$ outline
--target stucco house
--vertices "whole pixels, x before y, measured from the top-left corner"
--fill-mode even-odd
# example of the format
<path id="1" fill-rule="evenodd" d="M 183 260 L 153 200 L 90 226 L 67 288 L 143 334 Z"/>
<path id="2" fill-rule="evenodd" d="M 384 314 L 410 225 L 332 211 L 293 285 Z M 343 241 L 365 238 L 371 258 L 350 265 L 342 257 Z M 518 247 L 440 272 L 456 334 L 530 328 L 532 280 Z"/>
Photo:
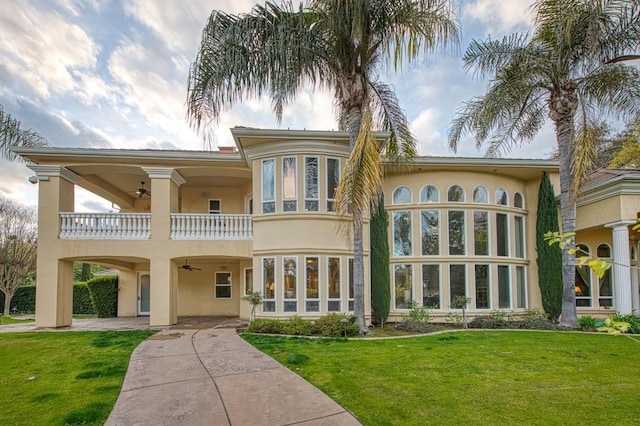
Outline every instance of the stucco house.
<path id="1" fill-rule="evenodd" d="M 263 292 L 264 302 L 256 314 L 261 317 L 285 318 L 296 315 L 313 319 L 331 312 L 348 312 L 353 309 L 352 254 L 350 243 L 339 234 L 333 209 L 334 192 L 348 153 L 348 134 L 339 132 L 231 128 L 237 146 L 214 151 L 121 150 L 54 148 L 14 150 L 29 161 L 39 185 L 39 235 L 36 304 L 37 327 L 63 327 L 72 323 L 72 262 L 95 263 L 119 269 L 119 316 L 149 316 L 150 325 L 175 325 L 179 316 L 231 315 L 248 318 L 252 306 L 240 299 L 252 289 Z M 558 191 L 558 163 L 549 160 L 422 157 L 401 167 L 385 164 L 384 191 L 390 226 L 391 320 L 407 312 L 412 299 L 432 308 L 436 319 L 444 319 L 454 295 L 465 294 L 471 298 L 470 315 L 500 310 L 516 313 L 541 306 L 536 267 L 535 230 L 538 189 L 542 172 L 548 172 Z M 630 312 L 639 308 L 637 259 L 638 241 L 630 226 L 640 210 L 640 171 L 609 170 L 599 172 L 583 191 L 578 208 L 577 241 L 590 252 L 615 261 L 615 266 L 600 280 L 589 270 L 580 270 L 576 282 L 578 314 L 604 315 L 613 311 Z M 114 213 L 74 213 L 74 189 L 78 185 L 113 203 Z M 365 271 L 365 313 L 370 314 L 368 267 Z M 368 266 L 369 242 L 365 240 L 365 262 Z"/>

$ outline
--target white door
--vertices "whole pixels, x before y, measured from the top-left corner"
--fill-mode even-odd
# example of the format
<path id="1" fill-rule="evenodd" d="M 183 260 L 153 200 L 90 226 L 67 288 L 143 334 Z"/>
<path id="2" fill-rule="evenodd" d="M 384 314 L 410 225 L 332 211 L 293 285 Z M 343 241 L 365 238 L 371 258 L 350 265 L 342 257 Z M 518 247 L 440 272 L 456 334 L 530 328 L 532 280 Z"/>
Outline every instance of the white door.
<path id="1" fill-rule="evenodd" d="M 150 311 L 150 274 L 147 272 L 140 272 L 138 275 L 138 315 L 149 315 Z"/>

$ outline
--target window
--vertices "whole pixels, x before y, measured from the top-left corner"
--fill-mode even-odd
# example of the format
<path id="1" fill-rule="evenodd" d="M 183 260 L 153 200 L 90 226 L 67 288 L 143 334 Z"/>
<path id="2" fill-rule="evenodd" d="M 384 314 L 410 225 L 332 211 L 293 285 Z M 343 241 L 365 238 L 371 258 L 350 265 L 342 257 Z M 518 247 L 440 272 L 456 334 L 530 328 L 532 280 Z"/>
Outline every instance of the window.
<path id="1" fill-rule="evenodd" d="M 394 265 L 395 305 L 395 309 L 410 309 L 410 305 L 413 299 L 412 292 L 412 265 L 408 264 L 406 265 L 402 264 L 400 265 Z"/>
<path id="2" fill-rule="evenodd" d="M 328 278 L 327 285 L 328 298 L 327 312 L 341 312 L 341 289 L 340 266 L 340 258 L 334 257 L 328 257 L 327 280 Z"/>
<path id="3" fill-rule="evenodd" d="M 582 266 L 576 265 L 575 278 L 576 307 L 591 307 L 591 271 L 589 267 L 585 265 Z M 589 256 L 589 248 L 585 245 L 579 244 L 576 246 L 579 251 L 577 253 L 578 256 Z"/>
<path id="4" fill-rule="evenodd" d="M 498 188 L 496 191 L 495 196 L 496 200 L 496 204 L 501 205 L 508 205 L 508 195 L 506 191 L 502 188 Z"/>
<path id="5" fill-rule="evenodd" d="M 453 301 L 455 297 L 460 296 L 466 297 L 466 268 L 464 264 L 450 264 L 449 267 L 449 284 L 450 302 L 450 306 L 453 306 Z"/>
<path id="6" fill-rule="evenodd" d="M 522 209 L 524 208 L 524 199 L 522 195 L 520 193 L 516 192 L 514 195 L 514 207 Z"/>
<path id="7" fill-rule="evenodd" d="M 319 202 L 318 157 L 305 157 L 305 211 L 311 212 L 315 212 L 319 211 Z"/>
<path id="8" fill-rule="evenodd" d="M 598 245 L 597 250 L 597 257 L 602 258 L 610 258 L 611 256 L 611 251 L 610 247 L 606 244 L 602 244 Z"/>
<path id="9" fill-rule="evenodd" d="M 476 309 L 490 309 L 489 265 L 475 265 L 475 305 Z"/>
<path id="10" fill-rule="evenodd" d="M 435 202 L 439 202 L 439 191 L 437 187 L 432 185 L 426 185 L 421 189 L 420 194 L 420 202 L 422 203 Z"/>
<path id="11" fill-rule="evenodd" d="M 463 202 L 465 201 L 464 190 L 461 186 L 457 185 L 454 185 L 450 187 L 448 191 L 447 198 L 449 202 Z"/>
<path id="12" fill-rule="evenodd" d="M 610 269 L 605 270 L 603 276 L 599 280 L 599 299 L 598 299 L 600 307 L 609 308 L 613 307 L 613 288 L 611 276 L 611 267 Z"/>
<path id="13" fill-rule="evenodd" d="M 465 255 L 465 211 L 448 211 L 449 255 Z"/>
<path id="14" fill-rule="evenodd" d="M 423 306 L 432 309 L 441 309 L 440 294 L 440 264 L 422 264 L 422 283 L 423 297 L 422 302 Z"/>
<path id="15" fill-rule="evenodd" d="M 231 299 L 232 295 L 231 288 L 231 272 L 215 272 L 215 299 Z"/>
<path id="16" fill-rule="evenodd" d="M 319 257 L 305 257 L 305 312 L 320 312 L 319 295 Z"/>
<path id="17" fill-rule="evenodd" d="M 479 186 L 474 189 L 473 196 L 473 202 L 476 203 L 488 203 L 488 193 L 485 187 L 481 186 Z"/>
<path id="18" fill-rule="evenodd" d="M 282 196 L 283 210 L 285 212 L 293 212 L 297 211 L 297 200 L 296 157 L 282 157 L 282 166 L 283 192 Z"/>
<path id="19" fill-rule="evenodd" d="M 348 310 L 353 313 L 354 307 L 354 259 L 349 257 L 348 262 L 348 288 L 349 286 L 348 293 Z"/>
<path id="20" fill-rule="evenodd" d="M 393 204 L 406 204 L 411 203 L 412 199 L 412 195 L 410 189 L 405 186 L 400 186 L 394 190 L 393 195 Z"/>
<path id="21" fill-rule="evenodd" d="M 509 256 L 508 231 L 508 218 L 506 214 L 500 213 L 496 213 L 496 231 L 497 253 L 498 256 Z"/>
<path id="22" fill-rule="evenodd" d="M 519 258 L 525 258 L 524 232 L 524 217 L 520 216 L 514 216 L 515 232 L 515 256 Z"/>
<path id="23" fill-rule="evenodd" d="M 334 158 L 327 158 L 327 188 L 326 186 L 327 193 L 327 211 L 334 211 L 335 194 L 339 184 L 340 176 L 339 160 Z"/>
<path id="24" fill-rule="evenodd" d="M 410 256 L 412 253 L 411 236 L 412 232 L 411 227 L 411 217 L 409 211 L 400 211 L 398 212 L 393 212 L 394 242 L 393 253 L 394 251 L 394 256 Z"/>
<path id="25" fill-rule="evenodd" d="M 423 255 L 439 255 L 440 250 L 439 249 L 440 242 L 439 241 L 439 211 L 435 210 L 423 210 L 421 213 L 422 254 Z"/>
<path id="26" fill-rule="evenodd" d="M 516 300 L 518 309 L 527 309 L 526 284 L 525 266 L 516 266 Z"/>
<path id="27" fill-rule="evenodd" d="M 488 221 L 488 211 L 473 211 L 474 223 L 474 254 L 477 256 L 485 256 L 489 254 Z"/>
<path id="28" fill-rule="evenodd" d="M 251 268 L 246 268 L 244 271 L 244 294 L 247 295 L 253 291 L 253 269 Z"/>
<path id="29" fill-rule="evenodd" d="M 297 257 L 283 257 L 283 279 L 284 297 L 283 312 L 297 312 Z"/>
<path id="30" fill-rule="evenodd" d="M 276 303 L 275 300 L 275 258 L 263 258 L 262 262 L 263 264 L 263 312 L 275 312 Z"/>
<path id="31" fill-rule="evenodd" d="M 511 309 L 510 290 L 510 267 L 507 265 L 498 265 L 498 293 L 499 309 Z"/>
<path id="32" fill-rule="evenodd" d="M 209 205 L 208 212 L 210 214 L 220 214 L 221 212 L 221 201 L 218 199 L 210 199 L 208 202 L 208 207 Z"/>
<path id="33" fill-rule="evenodd" d="M 275 213 L 275 161 L 272 159 L 262 161 L 262 214 Z"/>

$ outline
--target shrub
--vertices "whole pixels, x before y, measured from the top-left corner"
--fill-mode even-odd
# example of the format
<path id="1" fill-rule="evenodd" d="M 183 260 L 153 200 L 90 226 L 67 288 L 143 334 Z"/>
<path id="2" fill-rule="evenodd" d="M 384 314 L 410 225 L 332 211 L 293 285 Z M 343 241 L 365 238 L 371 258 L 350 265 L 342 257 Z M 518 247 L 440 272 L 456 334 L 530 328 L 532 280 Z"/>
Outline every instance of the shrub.
<path id="1" fill-rule="evenodd" d="M 284 322 L 274 319 L 258 318 L 251 321 L 245 330 L 247 332 L 255 333 L 276 334 L 284 334 Z"/>
<path id="2" fill-rule="evenodd" d="M 12 312 L 16 311 L 22 313 L 31 313 L 35 312 L 35 297 L 36 285 L 27 285 L 19 288 L 16 291 L 10 302 L 10 311 Z M 0 307 L 4 306 L 4 294 L 0 292 Z M 1 314 L 1 308 L 0 309 Z"/>
<path id="3" fill-rule="evenodd" d="M 95 314 L 95 310 L 92 303 L 89 289 L 86 283 L 79 282 L 74 284 L 73 291 L 73 314 Z"/>
<path id="4" fill-rule="evenodd" d="M 97 277 L 92 279 L 87 282 L 90 294 L 90 297 L 98 317 L 102 318 L 117 317 L 118 276 L 105 276 L 103 277 Z"/>
<path id="5" fill-rule="evenodd" d="M 346 335 L 351 336 L 358 335 L 360 331 L 358 324 L 355 324 L 355 315 L 332 313 L 318 319 L 315 323 L 315 334 L 327 337 L 342 337 L 345 333 L 345 326 L 341 321 L 343 318 L 348 320 L 346 327 Z"/>
<path id="6" fill-rule="evenodd" d="M 434 331 L 435 327 L 430 323 L 430 313 L 427 308 L 414 301 L 410 301 L 410 312 L 402 317 L 402 321 L 395 326 L 396 329 L 414 332 L 419 332 L 424 333 Z"/>
<path id="7" fill-rule="evenodd" d="M 617 313 L 612 317 L 612 321 L 617 322 L 625 322 L 629 324 L 629 328 L 628 333 L 635 334 L 640 334 L 640 316 L 635 314 L 622 315 Z"/>
<path id="8" fill-rule="evenodd" d="M 282 334 L 305 336 L 309 336 L 313 334 L 315 328 L 313 323 L 309 321 L 303 319 L 299 316 L 295 315 L 282 323 Z"/>
<path id="9" fill-rule="evenodd" d="M 585 315 L 580 317 L 578 322 L 579 324 L 580 329 L 585 330 L 595 330 L 597 321 L 594 317 L 587 315 Z"/>
<path id="10" fill-rule="evenodd" d="M 480 316 L 476 317 L 468 323 L 468 328 L 483 329 L 503 329 L 512 328 L 512 325 L 507 322 L 503 316 L 490 315 L 488 316 Z"/>

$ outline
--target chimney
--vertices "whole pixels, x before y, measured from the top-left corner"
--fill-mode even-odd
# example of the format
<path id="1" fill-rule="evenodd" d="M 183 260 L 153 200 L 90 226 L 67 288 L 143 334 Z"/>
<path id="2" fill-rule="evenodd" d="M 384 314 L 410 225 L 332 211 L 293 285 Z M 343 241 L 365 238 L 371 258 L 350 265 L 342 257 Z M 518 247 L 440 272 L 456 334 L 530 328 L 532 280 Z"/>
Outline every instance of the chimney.
<path id="1" fill-rule="evenodd" d="M 236 147 L 234 146 L 220 146 L 219 145 L 218 150 L 220 153 L 228 154 L 235 153 L 236 151 Z"/>

